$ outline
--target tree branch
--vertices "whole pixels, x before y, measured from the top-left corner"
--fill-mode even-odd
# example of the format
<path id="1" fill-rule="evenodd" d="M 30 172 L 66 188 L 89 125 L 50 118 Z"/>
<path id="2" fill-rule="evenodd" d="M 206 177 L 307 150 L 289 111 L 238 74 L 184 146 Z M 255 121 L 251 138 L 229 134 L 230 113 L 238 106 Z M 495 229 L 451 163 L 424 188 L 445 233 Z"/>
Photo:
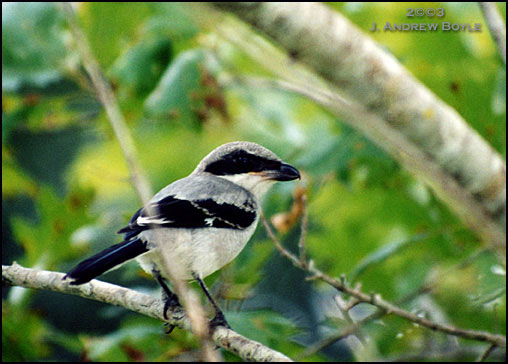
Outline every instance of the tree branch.
<path id="1" fill-rule="evenodd" d="M 311 274 L 312 279 L 318 279 L 327 283 L 339 291 L 350 295 L 354 297 L 360 302 L 372 304 L 387 314 L 392 314 L 399 317 L 432 330 L 467 339 L 488 342 L 500 347 L 506 347 L 506 337 L 501 335 L 497 335 L 481 331 L 463 329 L 457 328 L 451 325 L 437 323 L 423 317 L 408 312 L 389 302 L 382 299 L 380 295 L 375 293 L 367 294 L 358 289 L 353 288 L 346 284 L 345 276 L 338 280 L 327 275 L 315 267 L 313 263 L 302 264 L 299 258 L 283 247 L 273 232 L 267 221 L 263 218 L 263 224 L 268 235 L 282 255 L 286 257 L 292 262 L 294 266 L 303 270 Z"/>
<path id="2" fill-rule="evenodd" d="M 356 333 L 364 327 L 368 323 L 382 318 L 387 313 L 383 310 L 379 309 L 368 316 L 352 323 L 351 323 L 339 332 L 331 335 L 311 345 L 301 354 L 296 358 L 299 362 L 303 358 L 313 355 L 328 346 L 338 341 Z M 431 292 L 435 287 L 439 281 L 438 276 L 432 276 L 430 280 L 419 287 L 396 302 L 398 306 L 411 302 L 422 294 Z M 476 251 L 475 253 L 453 267 L 447 270 L 444 275 L 449 271 L 457 269 L 462 269 L 468 266 L 481 254 L 487 250 Z M 353 296 L 348 300 L 347 305 L 343 309 L 348 311 L 359 303 L 361 302 Z M 341 298 L 339 295 L 337 299 Z"/>
<path id="3" fill-rule="evenodd" d="M 496 44 L 500 54 L 506 66 L 506 26 L 496 6 L 496 2 L 478 2 L 479 5 L 491 34 Z"/>
<path id="4" fill-rule="evenodd" d="M 348 101 L 341 97 L 323 89 L 318 89 L 307 83 L 305 86 L 278 80 L 274 80 L 250 78 L 241 78 L 240 81 L 256 87 L 274 87 L 296 93 L 305 96 L 323 106 L 368 137 L 373 140 L 396 159 L 409 171 L 420 177 L 432 187 L 437 195 L 443 199 L 459 216 L 493 248 L 501 255 L 503 261 L 506 254 L 506 234 L 485 212 L 478 201 L 466 191 L 442 168 L 434 163 L 420 150 L 403 135 L 385 127 L 384 122 L 376 115 L 366 110 L 360 105 L 352 101 Z"/>
<path id="5" fill-rule="evenodd" d="M 2 265 L 2 282 L 9 285 L 44 290 L 48 290 L 67 294 L 71 294 L 125 308 L 134 312 L 166 322 L 163 316 L 163 302 L 151 296 L 126 288 L 96 280 L 79 286 L 71 285 L 62 279 L 65 274 L 62 273 L 25 268 L 15 263 L 9 266 Z M 230 329 L 222 327 L 217 327 L 211 337 L 214 343 L 228 351 L 239 356 L 244 360 L 253 361 L 269 361 L 290 362 L 291 360 L 286 356 L 255 341 L 249 339 Z M 182 309 L 170 313 L 168 322 L 185 330 L 190 330 L 190 323 Z"/>
<path id="6" fill-rule="evenodd" d="M 405 70 L 393 56 L 387 53 L 340 14 L 321 4 L 313 3 L 294 3 L 289 6 L 283 3 L 213 3 L 216 7 L 230 11 L 273 39 L 295 60 L 300 61 L 312 70 L 304 75 L 312 76 L 302 80 L 298 71 L 291 72 L 292 62 L 283 63 L 268 57 L 266 51 L 257 49 L 257 60 L 265 58 L 263 64 L 291 83 L 314 89 L 322 89 L 323 80 L 314 81 L 320 77 L 324 79 L 325 88 L 334 97 L 339 89 L 345 93 L 353 106 L 343 105 L 339 110 L 337 100 L 328 103 L 337 114 L 346 116 L 346 121 L 386 150 L 412 172 L 422 177 L 452 209 L 486 241 L 491 243 L 505 258 L 506 254 L 506 166 L 504 161 L 456 111 L 447 105 Z M 248 48 L 254 38 L 251 33 L 249 40 L 234 43 L 243 49 Z M 368 115 L 367 120 L 355 116 Z M 390 140 L 383 140 L 384 135 L 390 136 Z M 235 38 L 241 31 L 230 36 Z M 318 93 L 317 97 L 323 99 L 323 95 Z"/>

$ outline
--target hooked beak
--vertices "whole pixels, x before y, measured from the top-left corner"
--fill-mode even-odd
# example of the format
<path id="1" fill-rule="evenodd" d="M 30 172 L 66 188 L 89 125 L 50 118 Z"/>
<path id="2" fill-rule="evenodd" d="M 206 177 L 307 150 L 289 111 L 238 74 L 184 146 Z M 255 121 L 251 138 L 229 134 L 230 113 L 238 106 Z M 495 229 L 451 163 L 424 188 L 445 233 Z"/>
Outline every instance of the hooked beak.
<path id="1" fill-rule="evenodd" d="M 278 169 L 271 170 L 267 170 L 259 173 L 269 179 L 279 181 L 289 181 L 297 179 L 301 179 L 301 176 L 298 170 L 294 167 L 290 165 L 285 163 L 281 163 Z"/>

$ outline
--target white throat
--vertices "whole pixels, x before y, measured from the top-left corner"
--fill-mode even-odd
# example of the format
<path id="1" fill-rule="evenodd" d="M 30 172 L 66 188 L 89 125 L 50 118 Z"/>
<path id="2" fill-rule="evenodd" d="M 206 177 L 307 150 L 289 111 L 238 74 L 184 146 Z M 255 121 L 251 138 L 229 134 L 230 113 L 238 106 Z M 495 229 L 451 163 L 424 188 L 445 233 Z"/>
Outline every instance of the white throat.
<path id="1" fill-rule="evenodd" d="M 259 201 L 274 183 L 275 181 L 264 176 L 246 173 L 241 174 L 222 176 L 217 176 L 225 179 L 230 181 L 244 188 L 256 196 Z"/>

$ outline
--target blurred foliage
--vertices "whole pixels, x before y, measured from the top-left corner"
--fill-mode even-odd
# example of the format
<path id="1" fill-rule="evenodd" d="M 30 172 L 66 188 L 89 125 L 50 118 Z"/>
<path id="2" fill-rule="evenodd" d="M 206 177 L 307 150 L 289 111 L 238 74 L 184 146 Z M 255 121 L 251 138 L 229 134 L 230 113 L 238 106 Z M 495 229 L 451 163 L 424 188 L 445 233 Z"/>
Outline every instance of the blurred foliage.
<path id="1" fill-rule="evenodd" d="M 240 82 L 222 82 L 232 76 L 272 75 L 214 32 L 213 23 L 221 20 L 205 7 L 178 3 L 80 3 L 76 9 L 95 55 L 114 88 L 138 148 L 140 157 L 156 190 L 189 173 L 203 156 L 222 143 L 237 140 L 252 140 L 266 146 L 303 171 L 304 179 L 300 183 L 308 192 L 309 228 L 306 241 L 308 254 L 319 268 L 334 277 L 344 273 L 351 284 L 361 283 L 363 290 L 376 292 L 410 310 L 459 327 L 506 334 L 506 292 L 505 269 L 421 181 L 408 174 L 377 146 L 308 100 L 281 90 L 254 88 Z M 65 271 L 87 255 L 120 240 L 114 234 L 138 207 L 121 151 L 74 49 L 73 42 L 58 6 L 51 3 L 2 3 L 2 262 L 9 265 L 15 260 L 28 267 Z M 2 317 L 2 360 L 7 361 L 59 360 L 138 361 L 196 359 L 198 344 L 191 334 L 177 329 L 170 337 L 163 335 L 162 323 L 117 308 L 62 294 L 3 288 Z M 220 299 L 231 325 L 243 334 L 295 358 L 310 345 L 349 326 L 334 302 L 335 292 L 322 284 L 305 281 L 305 275 L 276 253 L 262 228 L 258 228 L 250 244 L 232 264 L 207 279 Z M 506 72 L 475 3 L 431 3 L 446 10 L 446 21 L 460 23 L 482 23 L 483 32 L 381 32 L 368 34 L 398 58 L 419 80 L 455 109 L 501 154 L 506 156 Z M 367 323 L 361 335 L 372 339 L 362 346 L 345 339 L 304 360 L 369 360 L 408 358 L 455 360 L 475 360 L 486 348 L 485 344 L 455 339 L 423 329 L 393 316 Z M 407 22 L 406 9 L 419 4 L 331 3 L 330 8 L 340 11 L 366 32 L 372 23 Z M 158 294 L 155 283 L 142 274 L 135 263 L 100 278 Z M 290 210 L 295 183 L 278 184 L 263 202 L 266 217 Z M 296 250 L 300 234 L 298 222 L 282 239 L 287 248 Z M 355 320 L 374 312 L 368 305 L 359 305 L 350 312 Z M 239 360 L 234 355 L 223 352 L 226 361 Z M 438 22 L 434 19 L 415 19 L 422 22 Z M 506 5 L 498 5 L 505 15 Z"/>

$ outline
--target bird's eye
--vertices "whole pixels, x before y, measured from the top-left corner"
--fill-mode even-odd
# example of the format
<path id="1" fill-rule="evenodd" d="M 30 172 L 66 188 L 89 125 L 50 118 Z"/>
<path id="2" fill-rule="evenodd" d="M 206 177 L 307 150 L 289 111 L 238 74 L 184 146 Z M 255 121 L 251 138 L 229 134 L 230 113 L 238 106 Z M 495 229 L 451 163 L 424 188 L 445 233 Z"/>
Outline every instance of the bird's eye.
<path id="1" fill-rule="evenodd" d="M 238 158 L 237 163 L 241 165 L 247 165 L 249 161 L 248 160 L 247 158 L 242 156 L 243 157 Z"/>

